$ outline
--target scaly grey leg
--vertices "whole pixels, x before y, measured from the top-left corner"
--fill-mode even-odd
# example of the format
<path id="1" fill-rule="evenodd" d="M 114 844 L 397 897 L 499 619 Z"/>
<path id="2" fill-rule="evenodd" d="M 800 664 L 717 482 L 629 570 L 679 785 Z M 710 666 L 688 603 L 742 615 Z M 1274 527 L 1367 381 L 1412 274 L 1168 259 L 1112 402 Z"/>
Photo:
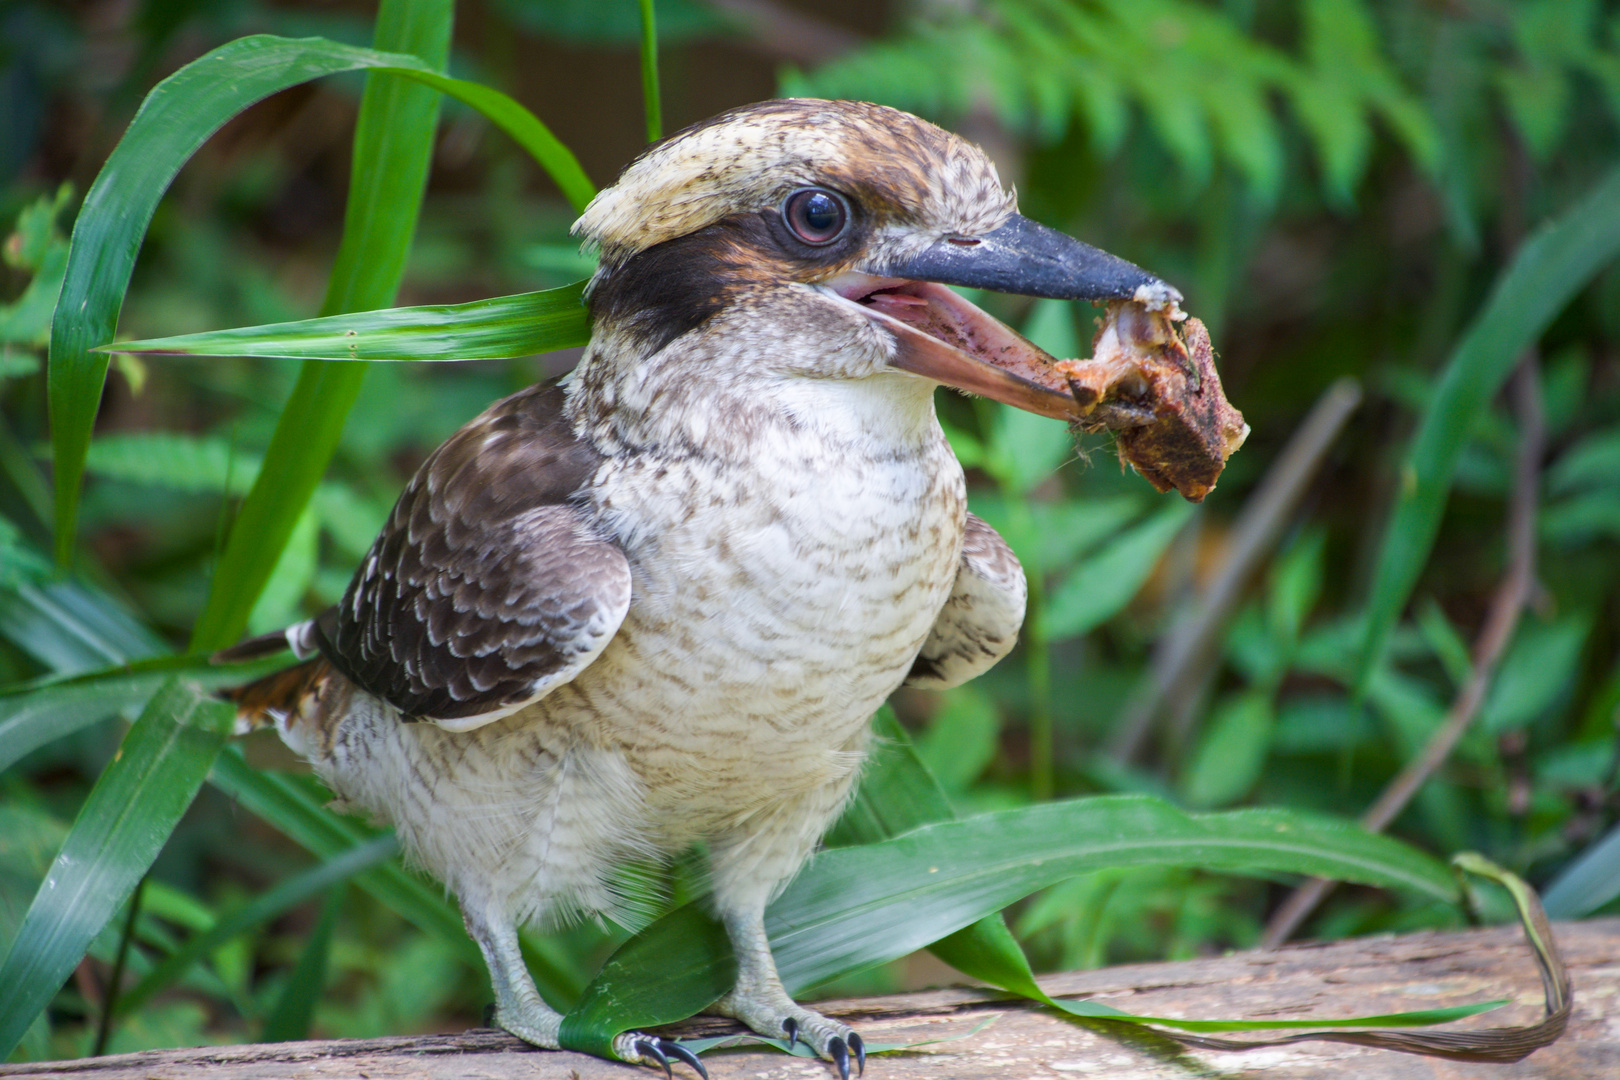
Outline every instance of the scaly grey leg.
<path id="1" fill-rule="evenodd" d="M 549 1049 L 559 1049 L 558 1037 L 562 1016 L 542 1000 L 523 959 L 515 926 L 509 917 L 463 904 L 463 915 L 467 930 L 482 952 L 491 977 L 492 988 L 496 998 L 493 1021 L 497 1026 L 534 1045 Z"/>
<path id="2" fill-rule="evenodd" d="M 463 905 L 464 923 L 485 957 L 496 999 L 492 1020 L 497 1026 L 535 1046 L 558 1050 L 562 1015 L 543 1002 L 523 959 L 515 926 L 509 918 Z M 690 1064 L 704 1080 L 709 1080 L 706 1069 L 696 1055 L 673 1040 L 631 1031 L 615 1037 L 614 1052 L 624 1061 L 661 1067 L 668 1077 L 671 1073 L 670 1058 Z"/>
<path id="3" fill-rule="evenodd" d="M 718 1001 L 710 1011 L 737 1019 L 759 1034 L 802 1042 L 837 1066 L 842 1080 L 850 1080 L 850 1054 L 854 1053 L 858 1072 L 864 1073 L 865 1048 L 860 1036 L 847 1025 L 793 1002 L 783 987 L 767 940 L 762 908 L 756 912 L 737 913 L 723 916 L 738 963 L 738 977 L 733 990 Z"/>

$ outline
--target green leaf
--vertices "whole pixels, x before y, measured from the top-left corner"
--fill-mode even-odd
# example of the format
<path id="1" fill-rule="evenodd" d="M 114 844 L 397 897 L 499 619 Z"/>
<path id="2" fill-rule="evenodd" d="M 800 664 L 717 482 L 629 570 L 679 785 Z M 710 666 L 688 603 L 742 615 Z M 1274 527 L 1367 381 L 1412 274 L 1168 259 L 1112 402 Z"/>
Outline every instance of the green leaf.
<path id="1" fill-rule="evenodd" d="M 623 1031 L 686 1019 L 730 991 L 736 979 L 736 964 L 723 926 L 698 904 L 685 904 L 664 916 L 616 950 L 563 1019 L 558 1039 L 562 1047 L 613 1059 L 612 1039 Z"/>
<path id="2" fill-rule="evenodd" d="M 640 52 L 647 141 L 652 144 L 662 138 L 662 114 L 658 68 L 658 38 L 653 0 L 639 0 L 641 31 Z"/>
<path id="3" fill-rule="evenodd" d="M 262 464 L 256 455 L 242 453 L 224 439 L 173 432 L 154 431 L 111 435 L 96 439 L 86 457 L 86 471 L 100 477 L 197 493 L 223 493 L 228 489 L 237 495 L 248 491 Z"/>
<path id="4" fill-rule="evenodd" d="M 1209 121 L 1221 135 L 1225 154 L 1243 175 L 1257 202 L 1267 206 L 1274 204 L 1284 176 L 1284 151 L 1275 120 L 1268 108 L 1263 85 L 1235 78 L 1215 80 L 1209 87 Z"/>
<path id="5" fill-rule="evenodd" d="M 1590 435 L 1562 454 L 1547 472 L 1548 491 L 1558 494 L 1569 493 L 1586 487 L 1615 488 L 1620 486 L 1620 426 Z"/>
<path id="6" fill-rule="evenodd" d="M 82 682 L 46 686 L 0 697 L 0 772 L 38 747 L 148 700 L 171 676 L 167 672 L 156 671 L 136 674 L 123 674 Z"/>
<path id="7" fill-rule="evenodd" d="M 1400 492 L 1381 547 L 1368 605 L 1368 618 L 1353 682 L 1357 695 L 1363 694 L 1385 651 L 1385 645 L 1433 548 L 1457 462 L 1476 419 L 1488 406 L 1522 354 L 1578 292 L 1620 251 L 1620 167 L 1610 172 L 1588 195 L 1527 239 L 1494 286 L 1490 298 L 1449 359 L 1402 468 Z"/>
<path id="8" fill-rule="evenodd" d="M 1572 919 L 1586 916 L 1607 904 L 1620 894 L 1620 824 L 1618 824 L 1563 868 L 1547 888 L 1544 898 L 1545 907 L 1551 918 Z"/>
<path id="9" fill-rule="evenodd" d="M 829 846 L 875 843 L 934 822 L 953 820 L 955 815 L 943 790 L 929 771 L 887 704 L 873 719 L 875 742 L 855 799 L 825 839 Z M 1011 988 L 1029 973 L 1028 961 L 1006 927 L 1002 914 L 996 911 L 929 946 L 936 956 L 967 974 Z"/>
<path id="10" fill-rule="evenodd" d="M 168 652 L 164 643 L 111 599 L 73 580 L 60 580 L 42 584 L 19 582 L 9 589 L 0 589 L 0 634 L 48 668 L 62 674 L 82 673 Z"/>
<path id="11" fill-rule="evenodd" d="M 891 960 L 923 947 L 1047 885 L 1080 873 L 1121 866 L 1184 865 L 1235 872 L 1315 874 L 1370 884 L 1407 888 L 1455 902 L 1458 887 L 1442 864 L 1398 842 L 1342 823 L 1287 812 L 1250 810 L 1191 816 L 1160 800 L 1129 796 L 1107 796 L 1020 808 L 922 827 L 884 842 L 821 852 L 767 912 L 767 928 L 780 972 L 790 994 L 838 976 Z M 564 1022 L 564 1046 L 602 1054 L 617 1032 L 696 1013 L 729 988 L 733 960 L 714 920 L 688 905 L 656 922 L 617 954 Z"/>
<path id="12" fill-rule="evenodd" d="M 1159 558 L 1194 511 L 1192 505 L 1176 499 L 1142 523 L 1122 533 L 1086 559 L 1051 593 L 1045 615 L 1047 632 L 1053 640 L 1078 636 L 1091 630 L 1124 609 L 1146 581 Z"/>
<path id="13" fill-rule="evenodd" d="M 121 610 L 110 598 L 76 582 L 57 582 L 44 589 L 26 586 L 9 591 L 0 587 L 0 632 L 57 672 L 69 673 L 10 688 L 0 696 L 0 772 L 38 747 L 116 714 L 143 705 L 170 676 L 180 674 L 205 687 L 247 681 L 284 666 L 284 658 L 226 668 L 212 666 L 202 659 L 162 655 L 165 645 Z"/>
<path id="14" fill-rule="evenodd" d="M 127 734 L 117 754 L 94 785 L 0 967 L 0 1061 L 8 1056 L 37 1014 L 45 1007 L 83 956 L 90 943 L 123 904 L 152 863 L 195 794 L 230 731 L 235 710 L 173 680 L 157 694 Z"/>
<path id="15" fill-rule="evenodd" d="M 1215 711 L 1188 765 L 1182 787 L 1187 804 L 1203 807 L 1223 806 L 1241 800 L 1259 778 L 1269 752 L 1275 723 L 1274 705 L 1269 690 L 1251 690 L 1223 702 Z"/>
<path id="16" fill-rule="evenodd" d="M 1279 647 L 1290 649 L 1296 644 L 1308 616 L 1315 606 L 1322 590 L 1324 570 L 1323 557 L 1326 535 L 1321 529 L 1313 529 L 1297 540 L 1277 562 L 1270 573 L 1266 599 L 1266 613 L 1268 625 Z"/>
<path id="17" fill-rule="evenodd" d="M 1501 665 L 1478 720 L 1481 729 L 1494 735 L 1533 722 L 1549 710 L 1561 697 L 1571 694 L 1577 681 L 1579 662 L 1592 628 L 1588 617 L 1577 615 L 1546 624 L 1532 621 L 1521 625 L 1510 650 Z"/>
<path id="18" fill-rule="evenodd" d="M 1410 1011 L 1401 1013 L 1335 1018 L 1240 1020 L 1201 1020 L 1128 1014 L 1095 1000 L 1046 999 L 1046 1003 L 1072 1015 L 1161 1025 L 1191 1032 L 1215 1032 L 1337 1028 L 1406 1027 L 1425 1026 L 1450 1022 L 1495 1009 L 1507 1004 L 1507 1000 L 1495 1000 L 1452 1007 Z"/>
<path id="19" fill-rule="evenodd" d="M 318 564 L 319 519 L 310 503 L 299 519 L 249 617 L 248 628 L 252 634 L 268 633 L 297 621 L 300 616 L 299 606 L 312 585 Z"/>
<path id="20" fill-rule="evenodd" d="M 942 705 L 931 719 L 928 729 L 917 741 L 916 752 L 945 791 L 958 792 L 968 788 L 996 756 L 1001 723 L 994 702 L 972 683 L 942 692 Z"/>
<path id="21" fill-rule="evenodd" d="M 323 75 L 365 67 L 421 67 L 418 61 L 318 40 L 295 42 L 260 36 L 234 41 L 187 65 L 154 88 L 91 187 L 75 223 L 65 277 L 52 328 L 49 383 L 50 413 L 56 470 L 57 561 L 65 566 L 70 561 L 83 463 L 106 374 L 108 359 L 89 350 L 111 338 L 142 237 L 158 202 L 179 169 L 221 125 L 248 106 L 276 92 Z"/>
<path id="22" fill-rule="evenodd" d="M 315 1008 L 325 982 L 333 932 L 344 901 L 345 889 L 340 885 L 332 890 L 322 908 L 317 924 L 306 940 L 298 961 L 282 990 L 260 1036 L 260 1042 L 281 1042 L 307 1039 Z"/>
<path id="23" fill-rule="evenodd" d="M 794 991 L 908 953 L 1049 883 L 1079 873 L 1116 866 L 1189 865 L 1217 871 L 1319 874 L 1371 884 L 1409 888 L 1443 899 L 1456 899 L 1456 887 L 1441 864 L 1399 842 L 1338 822 L 1280 811 L 1249 810 L 1191 816 L 1159 800 L 1133 796 L 1106 796 L 1019 808 L 923 827 L 881 844 L 822 852 L 771 909 L 768 920 L 774 951 L 785 983 Z"/>
<path id="24" fill-rule="evenodd" d="M 253 609 L 336 448 L 349 411 L 359 393 L 365 366 L 306 361 L 277 423 L 255 484 L 242 504 L 217 563 L 208 599 L 191 637 L 192 652 L 211 652 L 240 638 Z M 322 308 L 322 315 L 386 307 L 393 303 L 416 225 L 432 151 L 440 98 L 426 87 L 368 76 L 354 138 L 353 162 L 342 236 Z M 442 68 L 448 56 L 453 0 L 383 0 L 376 21 L 375 44 L 411 53 L 416 69 Z"/>
<path id="25" fill-rule="evenodd" d="M 391 834 L 375 837 L 334 855 L 315 866 L 280 881 L 272 888 L 222 915 L 207 929 L 193 936 L 159 963 L 135 987 L 118 997 L 117 1010 L 120 1015 L 134 1012 L 154 994 L 179 980 L 191 966 L 234 938 L 320 893 L 348 881 L 353 876 L 378 866 L 398 854 L 398 843 Z"/>
<path id="26" fill-rule="evenodd" d="M 103 351 L 218 356 L 245 356 L 331 360 L 400 361 L 452 361 L 526 356 L 586 344 L 590 328 L 582 297 L 584 282 L 557 289 L 505 296 L 461 304 L 384 309 L 261 326 L 104 345 Z"/>
<path id="27" fill-rule="evenodd" d="M 500 91 L 440 75 L 449 41 L 450 6 L 446 0 L 394 0 L 378 14 L 379 45 L 397 44 L 431 59 L 352 47 L 320 39 L 290 40 L 261 35 L 234 41 L 191 63 L 153 89 L 87 195 L 75 227 L 51 341 L 50 407 L 57 474 L 57 560 L 65 565 L 71 552 L 82 466 L 107 369 L 107 357 L 89 351 L 112 337 L 138 246 L 158 202 L 182 164 L 227 120 L 263 97 L 320 76 L 367 68 L 415 80 L 426 87 L 368 84 L 357 135 L 351 209 L 328 296 L 327 313 L 385 306 L 396 287 L 412 233 L 429 155 L 439 93 L 447 93 L 481 111 L 534 155 L 576 207 L 582 208 L 595 191 L 572 155 L 534 116 Z"/>
<path id="28" fill-rule="evenodd" d="M 64 246 L 56 222 L 58 217 L 73 195 L 72 184 L 62 183 L 54 195 L 42 195 L 26 206 L 19 212 L 13 233 L 4 245 L 0 247 L 0 260 L 14 269 L 38 274 L 54 251 Z"/>
<path id="29" fill-rule="evenodd" d="M 1057 571 L 1068 567 L 1078 556 L 1122 530 L 1142 514 L 1150 504 L 1151 497 L 1134 494 L 1122 496 L 1020 503 L 994 494 L 975 492 L 970 495 L 970 507 L 1008 541 L 1028 570 Z"/>
<path id="30" fill-rule="evenodd" d="M 0 342 L 38 347 L 47 344 L 52 317 L 67 265 L 68 245 L 56 232 L 55 219 L 72 193 L 71 185 L 63 184 L 54 198 L 42 196 L 19 214 L 16 232 L 4 246 L 6 262 L 19 269 L 31 272 L 31 277 L 22 294 L 9 304 L 0 304 Z M 0 377 L 9 377 L 25 372 L 0 369 Z M 0 358 L 11 360 L 6 350 L 0 350 Z M 33 358 L 24 356 L 15 358 L 18 362 Z"/>

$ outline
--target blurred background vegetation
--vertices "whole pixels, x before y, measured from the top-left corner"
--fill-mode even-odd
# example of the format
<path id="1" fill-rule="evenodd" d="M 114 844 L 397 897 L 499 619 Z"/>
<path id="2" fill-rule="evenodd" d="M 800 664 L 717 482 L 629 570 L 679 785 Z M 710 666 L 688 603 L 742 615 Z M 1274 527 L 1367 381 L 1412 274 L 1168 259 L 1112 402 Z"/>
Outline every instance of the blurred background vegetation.
<path id="1" fill-rule="evenodd" d="M 1592 0 L 659 0 L 665 129 L 779 93 L 872 99 L 918 112 L 985 145 L 1031 216 L 1129 258 L 1177 284 L 1213 334 L 1227 391 L 1254 429 L 1207 504 L 1195 510 L 1120 470 L 1104 438 L 1075 444 L 1060 424 L 952 396 L 939 403 L 970 477 L 975 509 L 1008 536 L 1031 574 L 1032 612 L 1021 650 L 975 684 L 944 694 L 901 693 L 895 708 L 962 813 L 1100 791 L 1151 791 L 1195 809 L 1267 804 L 1358 817 L 1451 716 L 1467 728 L 1390 830 L 1439 855 L 1471 847 L 1560 894 L 1555 915 L 1615 909 L 1616 734 L 1620 696 L 1620 272 L 1597 272 L 1521 360 L 1510 390 L 1464 418 L 1438 540 L 1381 658 L 1355 693 L 1368 602 L 1416 427 L 1504 269 L 1537 225 L 1574 205 L 1620 162 L 1620 5 Z M 463 940 L 419 932 L 374 893 L 339 887 L 218 934 L 172 985 L 106 1028 L 100 1020 L 115 964 L 141 978 L 177 948 L 317 865 L 307 851 L 217 789 L 204 789 L 147 880 L 127 951 L 116 919 L 16 1053 L 23 1059 L 272 1036 L 400 1033 L 476 1024 L 488 987 Z M 255 31 L 368 44 L 374 8 L 362 0 L 2 0 L 0 21 L 0 394 L 0 593 L 50 550 L 44 342 L 78 202 L 151 85 L 222 42 Z M 277 95 L 229 123 L 182 172 L 154 219 L 118 328 L 126 340 L 313 316 L 340 233 L 359 77 L 339 75 Z M 203 604 L 226 522 L 252 478 L 296 373 L 287 361 L 117 358 L 89 459 L 83 572 L 134 615 L 122 632 L 183 646 Z M 567 353 L 516 361 L 372 366 L 331 468 L 251 619 L 268 630 L 336 601 L 400 487 L 427 451 L 495 397 L 572 366 Z M 575 214 L 517 147 L 471 111 L 447 102 L 400 304 L 449 303 L 564 284 L 590 271 L 566 231 Z M 539 114 L 602 186 L 645 144 L 634 0 L 462 0 L 450 71 L 506 90 Z M 1290 884 L 1161 868 L 1092 874 L 1048 889 L 1009 914 L 1040 970 L 1199 954 L 1255 944 Z M 9 939 L 87 790 L 118 745 L 124 723 L 111 717 L 31 752 L 0 774 L 0 941 Z M 1327 898 L 1302 931 L 1324 937 L 1452 923 L 1452 910 L 1348 887 Z M 92 666 L 0 597 L 0 685 Z M 1085 354 L 1094 311 L 992 297 L 984 303 L 1060 356 Z M 556 938 L 551 962 L 580 983 L 623 931 L 587 925 Z M 849 993 L 949 981 L 951 972 L 921 956 L 829 988 Z M 318 802 L 324 797 L 277 744 L 254 737 L 247 758 Z"/>

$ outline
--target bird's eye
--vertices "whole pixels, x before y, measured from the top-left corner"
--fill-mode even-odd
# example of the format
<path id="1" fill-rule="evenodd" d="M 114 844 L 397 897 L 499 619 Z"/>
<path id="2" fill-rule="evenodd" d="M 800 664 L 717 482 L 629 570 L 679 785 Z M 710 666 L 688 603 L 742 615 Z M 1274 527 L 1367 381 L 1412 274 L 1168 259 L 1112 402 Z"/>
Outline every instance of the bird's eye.
<path id="1" fill-rule="evenodd" d="M 818 188 L 803 188 L 789 194 L 782 206 L 782 216 L 798 238 L 808 244 L 820 246 L 830 243 L 843 234 L 849 221 L 847 205 L 843 197 L 829 190 Z"/>

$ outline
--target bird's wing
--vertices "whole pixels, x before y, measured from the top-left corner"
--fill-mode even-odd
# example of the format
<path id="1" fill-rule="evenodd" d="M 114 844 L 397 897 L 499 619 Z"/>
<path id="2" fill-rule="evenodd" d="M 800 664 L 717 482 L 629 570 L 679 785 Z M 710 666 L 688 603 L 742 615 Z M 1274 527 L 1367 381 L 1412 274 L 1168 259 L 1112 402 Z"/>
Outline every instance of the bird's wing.
<path id="1" fill-rule="evenodd" d="M 469 730 L 505 716 L 572 679 L 601 653 L 621 625 L 630 603 L 631 572 L 621 549 L 595 532 L 574 499 L 602 459 L 592 446 L 576 438 L 562 412 L 563 391 L 543 384 L 500 400 L 432 453 L 406 488 L 339 605 L 315 620 L 316 645 L 333 665 L 357 685 L 395 705 L 407 719 L 430 720 L 450 730 Z"/>
<path id="2" fill-rule="evenodd" d="M 967 515 L 961 560 L 952 593 L 941 611 L 904 684 L 925 689 L 945 689 L 962 684 L 990 668 L 1013 648 L 1024 617 L 1028 587 L 1020 562 L 1005 541 L 983 520 L 971 514 Z"/>

